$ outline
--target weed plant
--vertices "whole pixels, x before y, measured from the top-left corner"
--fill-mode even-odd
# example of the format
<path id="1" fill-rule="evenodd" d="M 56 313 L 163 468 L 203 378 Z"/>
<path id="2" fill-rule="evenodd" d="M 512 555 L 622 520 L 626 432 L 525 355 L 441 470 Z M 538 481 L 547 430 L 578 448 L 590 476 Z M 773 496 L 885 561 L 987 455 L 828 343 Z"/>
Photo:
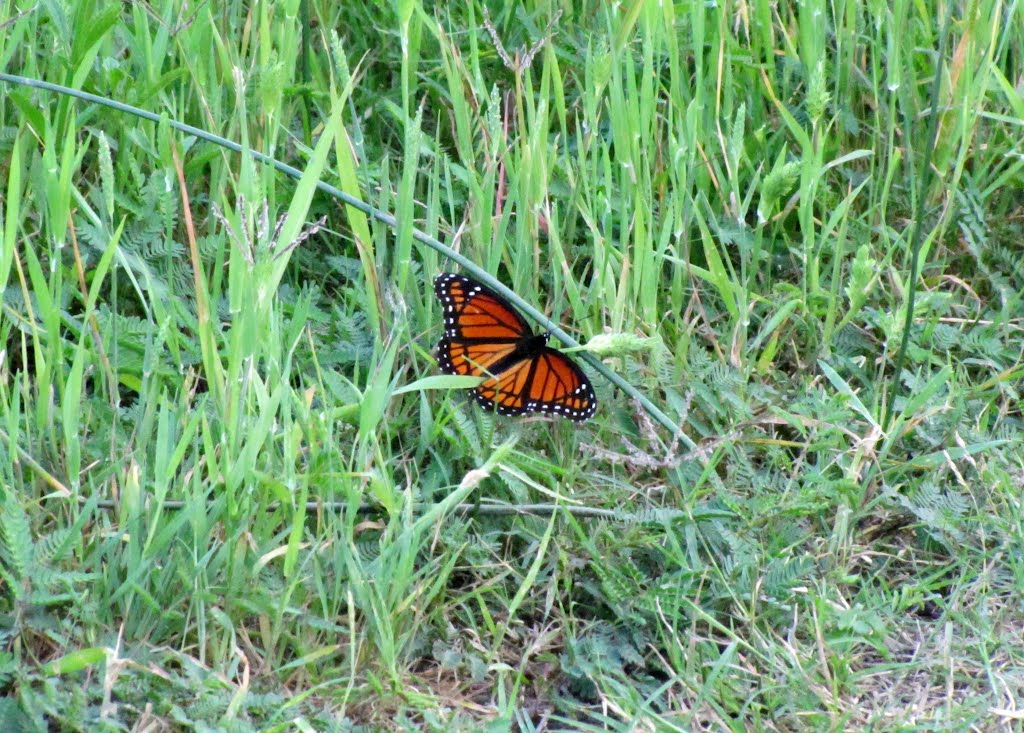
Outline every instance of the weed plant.
<path id="1" fill-rule="evenodd" d="M 1016 0 L 939 3 L 730 0 L 719 2 L 358 3 L 293 0 L 212 3 L 0 0 L 0 709 L 0 730 L 1018 731 L 1024 702 L 1024 446 L 1020 436 L 1024 338 L 1024 12 Z M 432 278 L 451 269 L 489 273 L 578 342 L 600 404 L 591 421 L 489 415 L 438 372 L 431 351 L 442 331 Z M 177 126 L 181 122 L 241 144 L 239 153 Z M 249 153 L 285 162 L 303 174 L 294 180 Z M 29 85 L 13 76 L 66 86 L 67 94 Z M 609 382 L 594 362 L 622 377 L 630 389 Z M 318 179 L 346 193 L 344 201 L 316 188 Z M 153 121 L 104 100 L 150 111 Z"/>

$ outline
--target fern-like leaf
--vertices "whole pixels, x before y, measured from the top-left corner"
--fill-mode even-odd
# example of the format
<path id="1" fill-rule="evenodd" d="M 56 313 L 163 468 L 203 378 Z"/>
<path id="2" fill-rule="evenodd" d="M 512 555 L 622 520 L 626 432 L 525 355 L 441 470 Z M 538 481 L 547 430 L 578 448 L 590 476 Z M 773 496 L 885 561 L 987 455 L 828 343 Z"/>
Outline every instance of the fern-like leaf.
<path id="1" fill-rule="evenodd" d="M 24 579 L 33 564 L 33 545 L 29 517 L 13 495 L 7 493 L 0 502 L 0 539 L 3 543 L 4 554 L 8 567 L 17 579 Z M 17 594 L 19 583 L 12 583 L 12 591 Z"/>

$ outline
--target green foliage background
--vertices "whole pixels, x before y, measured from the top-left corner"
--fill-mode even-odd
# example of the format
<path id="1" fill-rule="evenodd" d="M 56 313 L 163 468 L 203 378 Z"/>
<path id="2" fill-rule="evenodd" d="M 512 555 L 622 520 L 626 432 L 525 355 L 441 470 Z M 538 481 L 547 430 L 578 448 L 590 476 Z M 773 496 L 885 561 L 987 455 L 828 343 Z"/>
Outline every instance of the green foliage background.
<path id="1" fill-rule="evenodd" d="M 332 3 L 310 0 L 193 4 L 0 0 L 0 537 L 0 730 L 1015 730 L 1024 693 L 1021 410 L 1024 13 L 1017 2 L 722 2 Z M 442 330 L 430 280 L 453 265 L 427 239 L 438 238 L 542 311 L 683 428 L 674 434 L 595 372 L 600 411 L 587 423 L 487 415 L 437 373 L 431 350 Z M 171 120 L 204 129 L 301 169 L 301 181 L 168 124 Z M 58 84 L 157 113 L 162 121 L 24 84 L 11 75 Z M 370 216 L 314 189 L 318 178 L 394 218 Z"/>

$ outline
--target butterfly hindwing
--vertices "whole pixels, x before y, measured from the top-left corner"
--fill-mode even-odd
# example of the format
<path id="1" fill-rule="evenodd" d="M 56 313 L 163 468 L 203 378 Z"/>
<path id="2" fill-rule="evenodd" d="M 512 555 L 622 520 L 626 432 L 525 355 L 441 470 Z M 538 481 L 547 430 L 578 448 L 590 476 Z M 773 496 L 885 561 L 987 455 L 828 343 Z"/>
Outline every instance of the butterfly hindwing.
<path id="1" fill-rule="evenodd" d="M 529 398 L 538 410 L 560 414 L 578 421 L 589 419 L 595 413 L 597 401 L 591 384 L 576 362 L 557 350 L 546 347 L 537 358 L 537 365 L 532 379 Z"/>
<path id="2" fill-rule="evenodd" d="M 467 376 L 487 376 L 492 373 L 490 368 L 509 357 L 515 350 L 516 342 L 485 344 L 468 343 L 462 340 L 445 337 L 438 344 L 438 358 L 442 373 Z"/>

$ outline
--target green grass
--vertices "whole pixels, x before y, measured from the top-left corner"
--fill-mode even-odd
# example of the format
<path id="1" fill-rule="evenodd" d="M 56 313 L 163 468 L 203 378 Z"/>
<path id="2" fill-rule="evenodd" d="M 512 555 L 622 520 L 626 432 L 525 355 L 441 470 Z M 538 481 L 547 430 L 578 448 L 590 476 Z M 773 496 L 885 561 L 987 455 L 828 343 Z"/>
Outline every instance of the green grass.
<path id="1" fill-rule="evenodd" d="M 1017 731 L 1024 690 L 1024 544 L 1022 414 L 1024 144 L 1024 13 L 1019 4 L 982 0 L 935 9 L 928 3 L 529 3 L 521 7 L 305 2 L 0 3 L 0 72 L 67 86 L 155 113 L 157 122 L 89 100 L 0 80 L 0 668 L 0 730 L 216 730 Z M 442 331 L 431 279 L 454 265 L 446 247 L 497 278 L 629 386 L 615 386 L 591 364 L 599 411 L 588 423 L 488 415 L 437 375 L 431 351 Z M 300 180 L 174 126 L 189 124 L 296 167 Z M 314 186 L 319 179 L 384 213 L 348 206 Z"/>

